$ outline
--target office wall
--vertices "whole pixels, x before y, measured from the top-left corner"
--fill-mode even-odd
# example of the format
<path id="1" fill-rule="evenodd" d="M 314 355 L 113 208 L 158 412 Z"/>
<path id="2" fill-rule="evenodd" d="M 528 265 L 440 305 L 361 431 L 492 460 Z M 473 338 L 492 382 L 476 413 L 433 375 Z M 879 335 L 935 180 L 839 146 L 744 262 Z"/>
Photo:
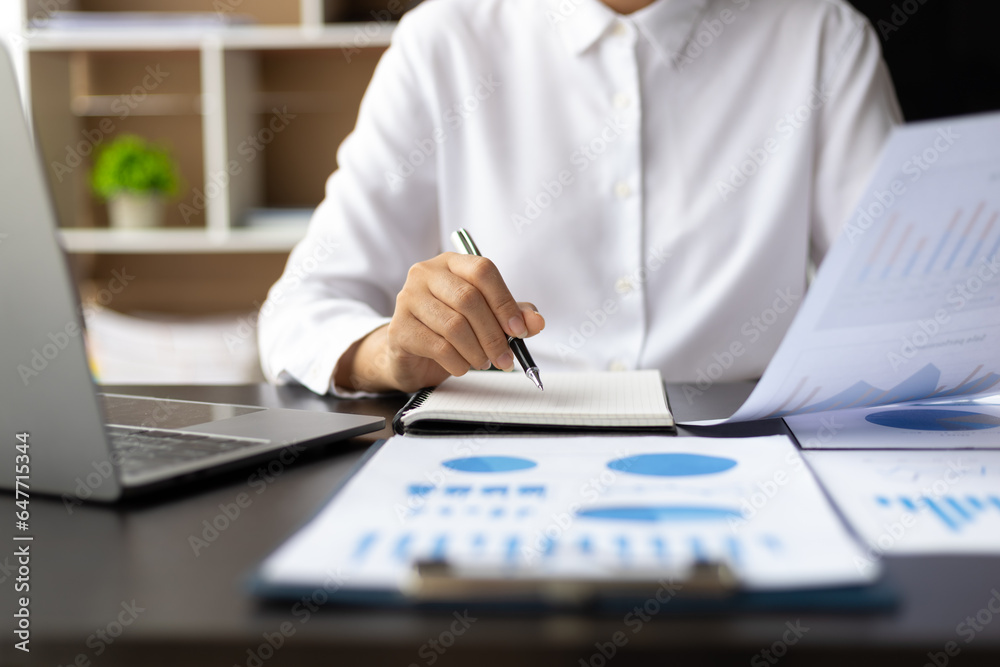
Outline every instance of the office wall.
<path id="1" fill-rule="evenodd" d="M 910 121 L 1000 109 L 1000 50 L 997 46 L 996 32 L 1000 23 L 1000 4 L 994 0 L 851 0 L 853 5 L 868 16 L 880 36 L 886 61 L 891 71 L 906 118 Z"/>

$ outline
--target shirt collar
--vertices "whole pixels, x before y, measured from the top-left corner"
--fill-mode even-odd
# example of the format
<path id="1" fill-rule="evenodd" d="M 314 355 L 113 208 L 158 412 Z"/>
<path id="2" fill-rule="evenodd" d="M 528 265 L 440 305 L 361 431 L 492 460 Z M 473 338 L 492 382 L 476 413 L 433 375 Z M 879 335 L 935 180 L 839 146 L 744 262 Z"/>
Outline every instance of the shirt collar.
<path id="1" fill-rule="evenodd" d="M 660 54 L 672 60 L 683 50 L 698 19 L 709 0 L 656 0 L 653 4 L 627 16 L 621 16 L 599 0 L 547 0 L 547 17 L 554 25 L 568 51 L 573 55 L 579 55 L 589 48 L 618 20 L 632 23 Z"/>

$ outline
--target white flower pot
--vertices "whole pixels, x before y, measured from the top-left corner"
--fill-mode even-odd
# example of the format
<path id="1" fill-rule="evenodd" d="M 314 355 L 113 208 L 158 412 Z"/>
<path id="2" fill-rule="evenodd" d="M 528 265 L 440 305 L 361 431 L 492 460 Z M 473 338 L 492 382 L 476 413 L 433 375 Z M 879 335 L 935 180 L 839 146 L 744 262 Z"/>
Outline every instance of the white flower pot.
<path id="1" fill-rule="evenodd" d="M 109 199 L 108 204 L 109 217 L 111 227 L 121 229 L 132 229 L 149 228 L 161 226 L 164 218 L 164 200 L 160 195 L 151 194 L 120 193 Z"/>

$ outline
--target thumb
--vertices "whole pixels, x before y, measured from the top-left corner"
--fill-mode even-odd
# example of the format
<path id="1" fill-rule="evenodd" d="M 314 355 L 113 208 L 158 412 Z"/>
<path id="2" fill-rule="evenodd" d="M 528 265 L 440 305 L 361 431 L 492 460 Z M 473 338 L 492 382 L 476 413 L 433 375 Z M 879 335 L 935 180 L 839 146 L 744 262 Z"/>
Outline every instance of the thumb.
<path id="1" fill-rule="evenodd" d="M 537 312 L 535 305 L 529 302 L 518 302 L 518 304 L 528 332 L 525 337 L 530 337 L 536 335 L 544 329 L 545 325 L 545 321 L 543 316 Z"/>

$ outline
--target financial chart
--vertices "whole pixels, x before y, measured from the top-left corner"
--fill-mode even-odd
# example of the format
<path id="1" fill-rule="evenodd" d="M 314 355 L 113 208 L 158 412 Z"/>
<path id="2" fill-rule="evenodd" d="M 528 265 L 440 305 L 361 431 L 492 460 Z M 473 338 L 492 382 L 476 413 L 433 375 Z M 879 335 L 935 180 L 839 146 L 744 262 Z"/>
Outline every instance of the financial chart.
<path id="1" fill-rule="evenodd" d="M 783 436 L 732 441 L 698 438 L 645 437 L 481 439 L 392 438 L 314 521 L 267 561 L 266 576 L 284 581 L 312 581 L 331 568 L 344 573 L 350 587 L 398 590 L 405 586 L 417 561 L 445 561 L 456 566 L 519 576 L 606 578 L 629 573 L 643 577 L 675 576 L 698 562 L 724 562 L 751 588 L 781 588 L 865 582 L 853 563 L 857 550 L 790 441 Z"/>

